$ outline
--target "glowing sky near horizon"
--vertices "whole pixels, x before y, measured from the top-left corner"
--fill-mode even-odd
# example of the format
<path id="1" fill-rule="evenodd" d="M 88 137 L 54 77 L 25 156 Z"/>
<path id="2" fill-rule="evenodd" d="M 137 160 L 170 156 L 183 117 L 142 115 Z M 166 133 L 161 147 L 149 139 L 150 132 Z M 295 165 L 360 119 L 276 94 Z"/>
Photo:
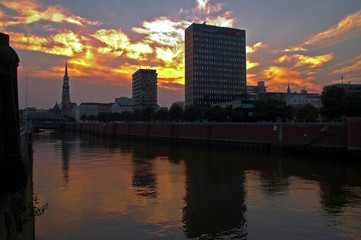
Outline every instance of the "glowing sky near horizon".
<path id="1" fill-rule="evenodd" d="M 0 31 L 10 35 L 11 45 L 17 52 L 20 58 L 19 75 L 20 108 L 25 106 L 25 80 L 28 76 L 28 106 L 48 108 L 61 101 L 61 88 L 65 62 L 68 61 L 71 98 L 72 102 L 113 102 L 114 98 L 122 96 L 131 97 L 131 74 L 139 68 L 155 68 L 158 73 L 158 105 L 169 106 L 175 101 L 184 100 L 184 29 L 194 22 L 245 29 L 247 42 L 247 85 L 254 85 L 259 81 L 264 81 L 269 91 L 286 91 L 289 81 L 293 92 L 306 88 L 309 92 L 321 92 L 324 85 L 340 82 L 341 76 L 348 82 L 361 83 L 361 1 L 357 0 L 283 1 L 250 0 L 234 1 L 191 0 L 177 1 L 155 0 L 151 1 L 131 0 L 120 1 L 110 0 L 99 1 L 91 0 L 86 1 L 24 0 L 0 0 Z"/>

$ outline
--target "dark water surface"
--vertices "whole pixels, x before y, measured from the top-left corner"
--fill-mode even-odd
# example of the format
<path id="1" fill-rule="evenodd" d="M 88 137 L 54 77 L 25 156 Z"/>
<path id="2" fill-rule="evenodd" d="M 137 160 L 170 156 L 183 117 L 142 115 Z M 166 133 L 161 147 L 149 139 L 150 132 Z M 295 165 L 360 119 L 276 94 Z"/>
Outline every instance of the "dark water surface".
<path id="1" fill-rule="evenodd" d="M 338 161 L 319 158 L 259 153 L 229 150 L 209 149 L 199 146 L 180 146 L 161 143 L 152 143 L 118 140 L 109 138 L 63 132 L 45 131 L 34 138 L 34 192 L 40 199 L 40 205 L 48 203 L 49 207 L 43 215 L 36 218 L 36 240 L 79 239 L 199 239 L 242 239 L 243 234 L 247 233 L 247 239 L 361 239 L 361 166 L 354 163 L 345 163 L 347 159 Z"/>

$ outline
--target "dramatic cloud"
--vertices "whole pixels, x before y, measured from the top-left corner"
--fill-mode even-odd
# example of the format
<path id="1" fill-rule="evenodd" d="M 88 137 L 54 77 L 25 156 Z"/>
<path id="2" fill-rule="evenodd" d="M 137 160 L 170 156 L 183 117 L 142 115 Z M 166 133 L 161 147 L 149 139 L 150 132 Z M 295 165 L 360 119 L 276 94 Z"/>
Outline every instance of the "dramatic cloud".
<path id="1" fill-rule="evenodd" d="M 60 33 L 51 35 L 48 37 L 43 37 L 33 34 L 28 34 L 11 32 L 11 42 L 12 46 L 19 49 L 23 49 L 32 51 L 36 51 L 51 54 L 64 56 L 71 57 L 76 53 L 83 52 L 85 47 L 84 42 L 87 38 L 74 33 L 70 31 Z"/>
<path id="2" fill-rule="evenodd" d="M 10 17 L 11 21 L 1 21 L 0 26 L 3 28 L 11 25 L 22 24 L 28 24 L 36 22 L 45 20 L 58 23 L 64 22 L 77 25 L 83 26 L 84 24 L 93 25 L 97 25 L 100 23 L 96 21 L 91 21 L 84 18 L 67 13 L 65 10 L 58 6 L 51 6 L 43 10 L 42 10 L 40 5 L 36 1 L 30 0 L 25 1 L 13 1 L 3 2 L 2 4 L 9 9 L 16 10 L 17 14 L 15 17 Z M 6 16 L 7 14 L 2 12 L 2 14 L 0 15 Z"/>
<path id="3" fill-rule="evenodd" d="M 139 23 L 132 26 L 103 23 L 75 15 L 63 5 L 42 5 L 35 0 L 13 0 L 0 2 L 0 31 L 10 35 L 11 46 L 20 51 L 23 56 L 19 71 L 35 78 L 60 81 L 64 71 L 65 60 L 68 61 L 71 77 L 88 84 L 99 84 L 111 86 L 120 86 L 128 91 L 131 85 L 131 75 L 139 68 L 155 68 L 158 73 L 158 86 L 161 91 L 167 91 L 168 96 L 184 91 L 184 30 L 193 22 L 228 27 L 234 27 L 237 21 L 234 13 L 224 8 L 229 5 L 208 0 L 192 0 L 194 4 L 194 9 L 180 9 L 176 14 L 143 19 Z M 292 47 L 277 47 L 283 50 L 273 50 L 265 37 L 246 47 L 247 55 L 247 84 L 254 85 L 259 81 L 265 81 L 269 91 L 276 90 L 285 91 L 288 79 L 295 90 L 304 87 L 317 91 L 322 88 L 320 76 L 325 75 L 331 78 L 338 78 L 342 75 L 350 79 L 360 79 L 361 56 L 338 64 L 339 57 L 334 49 L 327 49 L 326 54 L 315 51 L 319 47 L 329 46 L 349 39 L 361 33 L 361 10 L 341 19 L 338 24 L 297 43 Z M 48 64 L 38 64 L 33 58 L 47 59 Z M 247 30 L 251 36 L 253 30 Z M 331 64 L 337 64 L 332 69 Z"/>
<path id="4" fill-rule="evenodd" d="M 339 43 L 348 40 L 356 35 L 361 34 L 361 10 L 357 12 L 349 15 L 344 18 L 336 25 L 332 27 L 305 40 L 301 45 L 330 45 Z"/>
<path id="5" fill-rule="evenodd" d="M 259 42 L 251 46 L 246 46 L 246 52 L 247 54 L 251 54 L 258 50 L 258 49 L 266 47 L 262 42 Z"/>
<path id="6" fill-rule="evenodd" d="M 321 86 L 315 84 L 310 81 L 310 79 L 305 78 L 301 76 L 301 73 L 290 68 L 278 66 L 269 66 L 263 71 L 264 77 L 268 80 L 267 83 L 271 91 L 280 91 L 285 92 L 287 88 L 288 82 L 291 84 L 291 88 L 293 87 L 302 88 L 306 87 L 308 89 L 319 91 L 321 90 Z"/>
<path id="7" fill-rule="evenodd" d="M 23 33 L 10 31 L 12 47 L 20 49 L 67 57 L 72 69 L 72 75 L 82 77 L 87 81 L 92 81 L 89 77 L 101 79 L 115 85 L 129 84 L 130 75 L 140 67 L 148 67 L 157 69 L 159 80 L 159 87 L 171 90 L 179 90 L 184 84 L 184 30 L 193 22 L 200 22 L 204 19 L 209 24 L 220 26 L 232 27 L 235 21 L 231 12 L 222 11 L 222 4 L 213 5 L 207 0 L 198 0 L 192 15 L 188 20 L 179 20 L 165 15 L 141 22 L 140 26 L 136 26 L 130 29 L 138 36 L 125 32 L 120 28 L 101 28 L 101 23 L 83 18 L 70 13 L 59 6 L 49 6 L 44 8 L 34 0 L 26 1 L 21 0 L 5 3 L 5 7 L 17 12 L 16 17 L 10 17 L 0 9 L 0 17 L 1 21 L 0 30 L 3 30 L 12 25 L 38 23 L 43 30 L 42 36 L 30 31 Z M 46 69 L 43 73 L 47 71 L 55 71 L 47 75 L 52 76 L 58 74 L 63 70 L 63 65 Z M 252 68 L 259 64 L 248 61 L 248 67 Z M 2 21 L 6 18 L 12 19 L 9 21 Z M 63 26 L 53 24 L 68 24 Z"/>
<path id="8" fill-rule="evenodd" d="M 291 47 L 286 49 L 278 50 L 274 50 L 271 52 L 276 53 L 285 53 L 300 52 L 305 52 L 309 51 L 305 48 L 301 46 L 297 46 L 295 47 Z"/>
<path id="9" fill-rule="evenodd" d="M 216 13 L 222 10 L 222 4 L 218 4 L 214 6 L 210 4 L 209 0 L 196 0 L 197 4 L 197 6 L 196 8 L 198 12 L 207 14 Z"/>
<path id="10" fill-rule="evenodd" d="M 333 59 L 334 55 L 335 54 L 331 53 L 329 54 L 317 56 L 307 56 L 299 54 L 297 54 L 289 56 L 285 55 L 279 58 L 279 59 L 275 61 L 281 63 L 288 62 L 295 62 L 295 67 L 298 67 L 307 65 L 311 67 L 311 68 L 320 67 L 325 63 L 326 63 Z"/>
<path id="11" fill-rule="evenodd" d="M 108 54 L 117 57 L 121 56 L 126 51 L 126 57 L 133 59 L 142 60 L 146 60 L 145 55 L 153 53 L 153 49 L 147 44 L 139 42 L 137 43 L 131 43 L 129 38 L 121 29 L 117 30 L 113 29 L 99 29 L 96 33 L 91 35 L 106 45 L 106 47 L 98 47 L 97 51 L 102 54 Z"/>
<path id="12" fill-rule="evenodd" d="M 340 76 L 344 76 L 348 80 L 359 80 L 359 75 L 361 67 L 361 55 L 360 55 L 355 58 L 347 61 L 338 65 L 336 70 L 331 73 L 331 74 Z"/>

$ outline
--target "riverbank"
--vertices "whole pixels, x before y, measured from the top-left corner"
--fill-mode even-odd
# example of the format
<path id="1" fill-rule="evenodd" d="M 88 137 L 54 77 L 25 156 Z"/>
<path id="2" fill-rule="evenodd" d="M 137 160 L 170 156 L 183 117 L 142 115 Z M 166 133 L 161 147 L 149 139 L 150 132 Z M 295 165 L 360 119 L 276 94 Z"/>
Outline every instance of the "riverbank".
<path id="1" fill-rule="evenodd" d="M 15 176 L 19 178 L 24 178 L 24 184 L 18 188 L 0 195 L 0 239 L 18 239 L 20 240 L 25 239 L 29 240 L 34 239 L 35 234 L 34 231 L 33 197 L 32 174 L 32 135 L 29 133 L 25 133 L 20 135 L 21 145 L 21 160 L 25 170 L 25 176 Z"/>
<path id="2" fill-rule="evenodd" d="M 256 148 L 265 151 L 285 151 L 338 152 L 344 152 L 350 155 L 360 156 L 361 150 L 361 119 L 350 119 L 347 123 L 74 123 L 66 125 L 66 129 L 73 131 L 85 132 L 100 135 L 131 138 L 140 138 L 148 140 L 159 140 L 173 142 L 182 142 L 219 145 L 232 146 L 250 148 Z"/>

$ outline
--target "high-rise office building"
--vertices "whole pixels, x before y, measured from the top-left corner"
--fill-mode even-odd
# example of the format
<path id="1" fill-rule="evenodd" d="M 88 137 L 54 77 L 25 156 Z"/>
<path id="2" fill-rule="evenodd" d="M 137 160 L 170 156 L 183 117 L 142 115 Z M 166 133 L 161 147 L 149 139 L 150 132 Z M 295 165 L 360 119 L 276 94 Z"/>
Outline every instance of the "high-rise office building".
<path id="1" fill-rule="evenodd" d="M 211 105 L 223 102 L 229 102 L 237 100 L 243 100 L 246 96 L 246 55 L 245 30 L 192 23 L 185 31 L 185 98 L 186 106 L 193 105 L 197 105 L 203 110 L 211 107 Z"/>
<path id="2" fill-rule="evenodd" d="M 132 92 L 133 104 L 134 110 L 139 110 L 143 108 L 151 106 L 156 110 L 157 104 L 157 75 L 156 70 L 150 69 L 138 69 L 132 76 Z"/>

